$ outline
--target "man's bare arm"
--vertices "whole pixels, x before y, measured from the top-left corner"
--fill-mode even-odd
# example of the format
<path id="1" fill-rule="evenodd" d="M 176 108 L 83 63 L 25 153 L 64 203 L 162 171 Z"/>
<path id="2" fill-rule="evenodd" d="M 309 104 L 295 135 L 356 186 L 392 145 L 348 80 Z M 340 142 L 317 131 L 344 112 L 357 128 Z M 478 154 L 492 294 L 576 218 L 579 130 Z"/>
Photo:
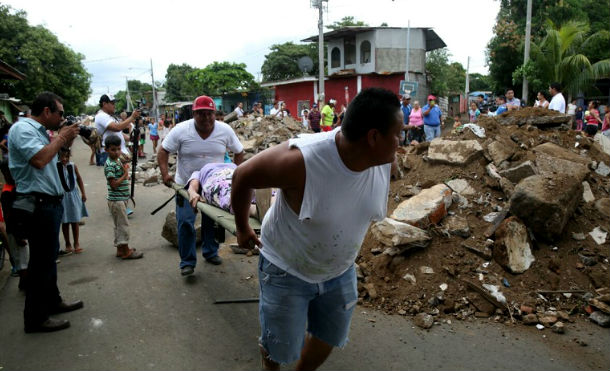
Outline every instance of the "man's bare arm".
<path id="1" fill-rule="evenodd" d="M 174 182 L 173 177 L 170 176 L 168 170 L 168 166 L 169 152 L 161 146 L 157 152 L 157 158 L 159 167 L 163 181 L 166 186 L 170 186 L 170 182 Z"/>

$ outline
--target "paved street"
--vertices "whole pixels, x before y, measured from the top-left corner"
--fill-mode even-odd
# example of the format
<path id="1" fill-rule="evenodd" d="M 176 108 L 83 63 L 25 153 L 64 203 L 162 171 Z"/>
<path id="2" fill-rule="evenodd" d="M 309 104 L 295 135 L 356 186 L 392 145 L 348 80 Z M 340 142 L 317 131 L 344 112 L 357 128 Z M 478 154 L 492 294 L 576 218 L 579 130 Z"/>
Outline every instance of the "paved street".
<path id="1" fill-rule="evenodd" d="M 84 309 L 59 316 L 70 320 L 72 325 L 68 330 L 45 334 L 24 334 L 22 316 L 24 296 L 17 288 L 18 279 L 7 276 L 7 267 L 0 273 L 0 370 L 260 370 L 257 340 L 259 328 L 256 304 L 214 304 L 215 299 L 248 298 L 258 296 L 256 275 L 257 259 L 233 254 L 226 246 L 221 249 L 224 265 L 213 266 L 200 260 L 194 276 L 184 278 L 179 275 L 177 251 L 160 236 L 165 216 L 173 207 L 173 203 L 153 217 L 150 212 L 172 195 L 172 191 L 163 186 L 148 187 L 136 186 L 136 214 L 130 219 L 131 245 L 146 254 L 142 260 L 122 261 L 114 256 L 112 221 L 105 202 L 106 189 L 102 168 L 88 165 L 89 149 L 77 138 L 73 161 L 78 165 L 85 182 L 90 216 L 81 228 L 81 247 L 85 249 L 83 253 L 62 258 L 58 268 L 60 290 L 65 300 L 82 299 L 86 303 Z M 408 317 L 391 316 L 357 306 L 349 343 L 344 350 L 335 350 L 322 370 L 539 370 L 610 369 L 610 332 L 589 323 L 567 324 L 567 334 L 561 335 L 522 326 L 513 327 L 481 321 L 440 324 L 427 331 L 415 328 Z M 586 347 L 576 344 L 575 338 L 587 342 Z M 148 141 L 147 153 L 153 152 Z"/>

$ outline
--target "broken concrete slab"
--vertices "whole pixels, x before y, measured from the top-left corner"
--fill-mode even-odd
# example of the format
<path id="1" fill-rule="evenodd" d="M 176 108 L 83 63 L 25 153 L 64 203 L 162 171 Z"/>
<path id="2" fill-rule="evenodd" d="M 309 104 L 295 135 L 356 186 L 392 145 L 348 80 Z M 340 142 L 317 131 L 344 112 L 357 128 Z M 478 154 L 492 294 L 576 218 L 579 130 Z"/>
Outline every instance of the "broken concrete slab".
<path id="1" fill-rule="evenodd" d="M 605 243 L 607 235 L 607 232 L 603 231 L 600 227 L 597 227 L 592 230 L 589 234 L 595 242 L 599 245 L 601 245 Z"/>
<path id="2" fill-rule="evenodd" d="M 532 162 L 528 160 L 514 167 L 510 168 L 506 170 L 499 171 L 500 175 L 508 179 L 512 182 L 516 184 L 523 179 L 533 175 L 537 175 L 537 170 L 535 166 Z"/>
<path id="3" fill-rule="evenodd" d="M 589 319 L 593 322 L 597 324 L 602 327 L 610 327 L 610 315 L 608 315 L 604 313 L 599 311 L 594 311 L 596 312 L 591 313 Z"/>
<path id="4" fill-rule="evenodd" d="M 493 252 L 493 256 L 494 260 L 511 273 L 517 274 L 525 272 L 535 260 L 531 250 L 532 244 L 526 227 L 516 216 L 511 216 L 503 221 L 495 232 L 496 239 L 494 243 Z"/>
<path id="5" fill-rule="evenodd" d="M 426 227 L 431 224 L 437 224 L 447 215 L 447 211 L 452 202 L 452 190 L 444 184 L 438 184 L 430 188 L 422 190 L 420 193 L 400 203 L 393 212 L 390 217 L 395 220 L 413 225 L 422 228 Z"/>
<path id="6" fill-rule="evenodd" d="M 467 196 L 476 194 L 476 193 L 475 189 L 471 187 L 467 180 L 463 179 L 453 179 L 444 183 L 454 191 L 464 196 Z"/>
<path id="7" fill-rule="evenodd" d="M 552 176 L 556 174 L 569 174 L 572 176 L 577 178 L 580 182 L 584 181 L 590 172 L 588 166 L 580 163 L 551 156 L 545 153 L 537 153 L 535 161 L 539 175 Z"/>
<path id="8" fill-rule="evenodd" d="M 432 238 L 430 236 L 427 232 L 412 225 L 394 220 L 386 217 L 384 220 L 376 223 L 371 227 L 371 231 L 377 240 L 386 246 L 394 248 L 383 252 L 389 255 L 396 255 L 412 248 L 419 248 L 428 246 Z"/>
<path id="9" fill-rule="evenodd" d="M 487 152 L 495 165 L 498 166 L 503 162 L 510 159 L 514 154 L 518 148 L 512 142 L 506 143 L 499 141 L 494 141 L 487 146 Z"/>
<path id="10" fill-rule="evenodd" d="M 468 222 L 465 218 L 459 216 L 453 215 L 455 216 L 448 216 L 443 222 L 443 229 L 447 231 L 449 234 L 459 236 L 465 238 L 470 237 L 471 233 Z"/>
<path id="11" fill-rule="evenodd" d="M 583 188 L 583 200 L 587 203 L 589 203 L 595 201 L 595 197 L 592 192 L 591 188 L 588 182 L 587 181 L 583 181 L 585 182 L 582 182 Z"/>
<path id="12" fill-rule="evenodd" d="M 600 162 L 597 167 L 595 171 L 598 174 L 602 176 L 608 176 L 610 173 L 610 167 L 603 162 Z"/>
<path id="13" fill-rule="evenodd" d="M 570 217 L 572 216 L 582 197 L 582 183 L 578 179 L 566 174 L 559 174 L 552 177 L 547 177 L 540 175 L 531 176 L 522 180 L 516 187 L 510 199 L 510 212 L 524 222 L 534 233 L 538 237 L 544 240 L 555 241 L 561 234 Z"/>
<path id="14" fill-rule="evenodd" d="M 428 151 L 428 159 L 433 162 L 442 163 L 453 165 L 466 165 L 481 155 L 484 150 L 477 140 L 450 141 L 450 140 L 436 139 L 430 143 Z"/>

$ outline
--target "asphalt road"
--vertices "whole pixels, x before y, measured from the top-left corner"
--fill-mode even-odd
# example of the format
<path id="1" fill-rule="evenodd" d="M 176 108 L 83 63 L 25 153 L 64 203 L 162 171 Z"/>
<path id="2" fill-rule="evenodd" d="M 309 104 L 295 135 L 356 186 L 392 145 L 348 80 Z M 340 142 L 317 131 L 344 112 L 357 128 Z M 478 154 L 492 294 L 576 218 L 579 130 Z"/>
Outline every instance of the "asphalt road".
<path id="1" fill-rule="evenodd" d="M 81 245 L 85 252 L 63 258 L 58 266 L 60 291 L 66 300 L 81 299 L 86 303 L 84 309 L 58 316 L 71 320 L 72 327 L 64 331 L 44 334 L 24 334 L 22 315 L 24 296 L 17 288 L 18 279 L 9 277 L 6 268 L 0 273 L 0 370 L 260 370 L 260 359 L 257 344 L 259 329 L 257 304 L 213 304 L 216 299 L 257 297 L 256 258 L 233 254 L 225 245 L 219 253 L 224 259 L 224 265 L 213 266 L 200 260 L 194 275 L 185 279 L 179 275 L 177 251 L 160 236 L 165 216 L 174 203 L 153 217 L 149 213 L 173 194 L 163 186 L 148 187 L 136 186 L 136 214 L 130 219 L 131 245 L 146 254 L 142 260 L 122 261 L 114 256 L 112 223 L 105 200 L 106 191 L 102 168 L 88 165 L 89 149 L 78 139 L 75 144 L 73 161 L 77 164 L 86 184 L 90 217 L 81 228 Z M 568 325 L 565 335 L 518 326 L 513 327 L 482 320 L 438 324 L 429 330 L 416 329 L 408 317 L 391 316 L 359 306 L 355 312 L 349 343 L 343 350 L 335 350 L 321 370 L 563 370 L 610 369 L 610 331 L 583 321 Z M 588 346 L 578 345 L 573 339 L 583 340 Z M 153 152 L 147 142 L 147 152 Z"/>

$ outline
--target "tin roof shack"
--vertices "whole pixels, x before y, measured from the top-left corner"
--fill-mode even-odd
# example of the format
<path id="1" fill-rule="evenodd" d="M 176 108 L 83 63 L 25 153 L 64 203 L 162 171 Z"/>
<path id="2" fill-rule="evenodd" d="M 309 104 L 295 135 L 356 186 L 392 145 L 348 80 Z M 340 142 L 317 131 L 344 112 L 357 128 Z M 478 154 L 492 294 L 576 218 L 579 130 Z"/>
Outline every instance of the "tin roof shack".
<path id="1" fill-rule="evenodd" d="M 325 79 L 325 100 L 336 99 L 339 109 L 364 88 L 375 87 L 382 87 L 398 93 L 401 81 L 405 77 L 407 49 L 407 28 L 391 27 L 346 27 L 323 34 L 327 46 L 327 67 L 328 75 Z M 447 46 L 431 28 L 411 28 L 409 32 L 409 80 L 412 84 L 409 90 L 413 100 L 424 102 L 429 91 L 426 80 L 425 68 L 426 52 Z M 266 82 L 260 85 L 267 87 L 275 87 L 275 100 L 285 101 L 294 118 L 297 117 L 303 107 L 312 105 L 318 98 L 318 78 L 314 76 L 305 77 L 276 82 Z M 318 42 L 318 36 L 313 36 L 301 41 L 306 42 Z"/>

